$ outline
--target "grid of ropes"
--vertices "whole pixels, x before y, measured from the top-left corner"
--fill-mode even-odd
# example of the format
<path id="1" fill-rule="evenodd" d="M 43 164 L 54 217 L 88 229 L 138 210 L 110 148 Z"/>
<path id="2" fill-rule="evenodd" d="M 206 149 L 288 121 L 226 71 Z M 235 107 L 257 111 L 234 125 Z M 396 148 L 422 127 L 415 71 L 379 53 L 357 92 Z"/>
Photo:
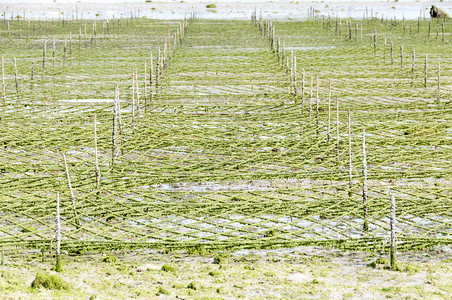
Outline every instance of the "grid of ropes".
<path id="1" fill-rule="evenodd" d="M 385 246 L 389 228 L 388 187 L 397 195 L 398 238 L 401 248 L 411 249 L 450 243 L 452 214 L 451 192 L 450 109 L 437 106 L 422 109 L 422 100 L 407 108 L 405 103 L 384 102 L 366 103 L 341 99 L 338 112 L 334 98 L 322 97 L 311 102 L 311 115 L 307 99 L 304 105 L 258 102 L 265 89 L 276 98 L 291 101 L 286 80 L 277 63 L 248 66 L 248 59 L 237 58 L 244 65 L 234 74 L 215 74 L 211 77 L 203 73 L 181 76 L 179 61 L 189 61 L 196 49 L 185 52 L 176 52 L 161 89 L 142 115 L 133 121 L 131 100 L 127 92 L 121 96 L 122 129 L 120 153 L 112 167 L 112 104 L 50 104 L 26 107 L 12 102 L 3 107 L 0 130 L 1 142 L 0 179 L 2 206 L 0 217 L 0 244 L 42 247 L 52 242 L 54 235 L 55 192 L 61 195 L 63 246 L 68 248 L 89 247 L 93 249 L 131 247 L 261 247 L 318 244 L 370 250 Z M 206 99 L 209 105 L 178 102 L 188 95 L 173 99 L 172 79 L 181 86 L 190 86 L 194 75 L 202 77 L 207 87 L 221 77 L 230 85 L 240 74 L 251 77 L 252 85 L 264 87 L 248 91 L 257 98 L 250 99 L 237 92 L 239 88 L 195 94 Z M 364 221 L 361 176 L 361 129 L 366 127 L 369 199 L 367 203 L 368 231 L 362 230 Z M 265 44 L 253 30 L 242 32 L 249 25 L 231 22 L 227 27 L 234 32 L 241 31 L 243 39 L 255 40 L 258 61 L 273 60 L 272 53 L 264 49 Z M 199 32 L 204 32 L 203 40 L 208 45 L 218 34 L 208 22 L 193 23 L 187 41 L 195 40 Z M 202 53 L 207 62 L 216 57 L 214 65 L 223 66 L 234 56 L 243 57 L 243 51 L 229 51 L 226 56 Z M 97 137 L 101 186 L 96 186 L 93 114 L 97 117 Z M 274 73 L 270 89 L 267 82 L 254 82 L 252 78 L 259 70 L 263 74 Z M 75 209 L 71 200 L 62 153 L 66 155 L 75 201 Z M 352 109 L 350 154 L 349 150 L 346 108 Z M 352 183 L 348 182 L 351 155 Z M 221 45 L 208 51 L 224 52 Z M 232 46 L 240 45 L 241 40 L 233 39 Z M 212 38 L 205 37 L 209 27 Z M 201 84 L 197 91 L 206 91 Z"/>

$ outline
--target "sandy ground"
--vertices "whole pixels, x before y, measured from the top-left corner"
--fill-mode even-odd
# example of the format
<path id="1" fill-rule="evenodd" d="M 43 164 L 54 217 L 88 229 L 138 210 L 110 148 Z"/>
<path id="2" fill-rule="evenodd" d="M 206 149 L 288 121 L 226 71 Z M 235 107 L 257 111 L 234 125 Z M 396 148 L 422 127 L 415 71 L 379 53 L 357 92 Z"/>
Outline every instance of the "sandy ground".
<path id="1" fill-rule="evenodd" d="M 5 257 L 5 265 L 0 266 L 0 288 L 3 299 L 89 299 L 147 299 L 151 298 L 178 299 L 311 299 L 449 299 L 452 295 L 452 264 L 450 248 L 444 247 L 421 252 L 398 253 L 400 271 L 393 271 L 386 269 L 387 265 L 381 264 L 375 268 L 366 265 L 380 258 L 389 258 L 387 253 L 352 252 L 312 247 L 299 247 L 290 249 L 268 250 L 243 250 L 224 253 L 204 253 L 188 254 L 184 251 L 165 253 L 149 250 L 94 254 L 73 255 L 65 254 L 63 258 L 63 270 L 60 274 L 50 270 L 54 261 L 47 252 L 43 262 L 39 252 L 16 250 Z M 71 287 L 67 290 L 30 289 L 30 285 L 38 272 L 50 274 L 58 274 Z M 113 255 L 118 258 L 118 262 L 106 262 L 101 259 L 107 255 Z"/>
<path id="2" fill-rule="evenodd" d="M 266 19 L 307 19 L 309 9 L 312 5 L 320 15 L 345 18 L 381 17 L 403 19 L 413 19 L 429 17 L 428 11 L 432 3 L 452 13 L 452 1 L 398 1 L 304 1 L 254 1 L 250 0 L 240 1 L 194 1 L 190 0 L 180 1 L 152 1 L 148 3 L 144 1 L 105 1 L 101 3 L 93 1 L 65 1 L 61 0 L 49 1 L 33 1 L 29 0 L 14 1 L 0 1 L 0 11 L 5 12 L 7 18 L 18 16 L 35 19 L 56 19 L 64 17 L 68 19 L 84 18 L 95 19 L 130 17 L 131 14 L 154 19 L 180 19 L 195 10 L 198 18 L 209 19 L 249 19 L 251 12 L 255 9 L 259 15 Z M 215 8 L 207 9 L 206 4 L 215 4 Z"/>

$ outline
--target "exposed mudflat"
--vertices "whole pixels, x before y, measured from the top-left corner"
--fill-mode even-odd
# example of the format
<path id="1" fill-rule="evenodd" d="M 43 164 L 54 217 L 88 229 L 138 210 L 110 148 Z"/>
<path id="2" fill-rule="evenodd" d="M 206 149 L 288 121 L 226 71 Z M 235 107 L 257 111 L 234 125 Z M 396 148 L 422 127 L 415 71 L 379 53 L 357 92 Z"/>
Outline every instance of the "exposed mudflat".
<path id="1" fill-rule="evenodd" d="M 266 250 L 241 250 L 232 252 L 189 254 L 179 251 L 167 253 L 146 250 L 138 251 L 115 252 L 107 254 L 118 257 L 118 262 L 103 262 L 101 254 L 86 253 L 82 255 L 63 254 L 63 272 L 59 273 L 50 270 L 54 260 L 46 253 L 43 263 L 40 252 L 6 251 L 5 264 L 0 267 L 0 287 L 2 291 L 2 297 L 18 299 L 46 299 L 51 298 L 78 299 L 96 296 L 100 299 L 128 299 L 171 298 L 188 299 L 201 298 L 230 299 L 280 299 L 308 298 L 323 299 L 449 299 L 452 295 L 452 263 L 451 249 L 447 247 L 438 247 L 430 251 L 398 253 L 400 271 L 386 270 L 387 264 L 377 264 L 375 268 L 366 265 L 380 258 L 388 259 L 388 253 L 349 252 L 315 247 L 297 247 L 297 248 Z M 70 285 L 70 290 L 31 290 L 30 285 L 38 272 L 57 274 Z M 214 257 L 221 257 L 219 265 L 214 263 Z"/>

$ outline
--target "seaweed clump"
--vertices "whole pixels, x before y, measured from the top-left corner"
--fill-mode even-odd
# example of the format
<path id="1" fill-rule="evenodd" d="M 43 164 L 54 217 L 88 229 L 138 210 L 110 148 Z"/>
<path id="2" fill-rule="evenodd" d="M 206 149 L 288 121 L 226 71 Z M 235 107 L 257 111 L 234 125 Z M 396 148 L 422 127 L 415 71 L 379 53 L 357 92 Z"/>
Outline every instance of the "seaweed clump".
<path id="1" fill-rule="evenodd" d="M 61 289 L 67 290 L 69 289 L 69 285 L 60 277 L 57 275 L 41 273 L 37 273 L 36 277 L 31 284 L 31 288 L 35 289 L 38 288 L 43 288 L 53 290 L 63 290 Z"/>

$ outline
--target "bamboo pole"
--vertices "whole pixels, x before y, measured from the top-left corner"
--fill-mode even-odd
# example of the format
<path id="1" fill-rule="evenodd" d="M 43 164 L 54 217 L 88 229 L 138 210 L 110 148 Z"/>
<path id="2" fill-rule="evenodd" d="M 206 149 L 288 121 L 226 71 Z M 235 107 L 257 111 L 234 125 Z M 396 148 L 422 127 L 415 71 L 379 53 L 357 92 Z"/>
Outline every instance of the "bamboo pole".
<path id="1" fill-rule="evenodd" d="M 61 272 L 61 260 L 60 256 L 61 252 L 60 250 L 61 246 L 61 230 L 60 211 L 60 202 L 59 193 L 57 193 L 56 213 L 56 260 L 55 271 L 60 272 Z"/>
<path id="2" fill-rule="evenodd" d="M 404 57 L 403 50 L 403 45 L 401 45 L 400 48 L 400 66 L 402 70 L 403 68 L 403 55 Z"/>
<path id="3" fill-rule="evenodd" d="M 439 103 L 440 99 L 441 93 L 440 81 L 441 67 L 439 62 L 438 64 L 438 71 L 437 88 L 437 100 Z"/>
<path id="4" fill-rule="evenodd" d="M 13 60 L 14 66 L 15 82 L 15 85 L 17 93 L 19 93 L 19 84 L 18 80 L 17 69 L 16 59 L 14 56 Z"/>
<path id="5" fill-rule="evenodd" d="M 350 109 L 348 109 L 348 145 L 349 163 L 349 196 L 353 195 L 352 194 L 352 162 L 351 143 L 352 143 L 351 138 L 351 116 Z"/>
<path id="6" fill-rule="evenodd" d="M 155 86 L 155 92 L 157 95 L 158 91 L 158 86 L 160 67 L 160 48 L 158 48 L 158 51 L 156 65 L 156 69 Z"/>
<path id="7" fill-rule="evenodd" d="M 79 223 L 78 215 L 76 209 L 76 205 L 75 198 L 72 187 L 69 172 L 66 157 L 64 153 L 62 153 L 63 158 L 64 160 L 65 168 L 68 184 L 69 190 L 70 192 L 73 209 L 73 211 L 75 223 L 77 227 L 80 226 L 80 221 Z"/>
<path id="8" fill-rule="evenodd" d="M 63 58 L 63 66 L 64 66 L 66 59 L 67 43 L 66 39 L 64 43 Z"/>
<path id="9" fill-rule="evenodd" d="M 117 144 L 117 138 L 118 134 L 117 131 L 118 125 L 117 127 L 118 119 L 118 105 L 116 100 L 118 96 L 118 86 L 116 86 L 115 93 L 115 99 L 113 109 L 113 115 L 112 134 L 112 161 L 111 165 L 113 169 L 114 163 L 114 161 L 117 154 L 118 145 Z"/>
<path id="10" fill-rule="evenodd" d="M 153 83 L 153 74 L 152 76 L 153 70 L 153 55 L 151 51 L 150 63 L 149 76 L 149 88 L 150 98 L 152 102 L 153 93 L 152 91 Z"/>
<path id="11" fill-rule="evenodd" d="M 340 143 L 339 128 L 340 125 L 339 120 L 339 100 L 337 95 L 336 97 L 336 126 L 337 148 L 336 146 L 337 152 L 337 156 L 339 159 L 339 141 Z"/>
<path id="12" fill-rule="evenodd" d="M 34 80 L 34 68 L 35 64 L 34 59 L 32 62 L 31 75 L 30 79 L 33 80 Z"/>
<path id="13" fill-rule="evenodd" d="M 135 71 L 133 67 L 132 70 L 132 126 L 134 129 L 135 125 L 135 104 L 136 106 L 135 99 Z"/>
<path id="14" fill-rule="evenodd" d="M 144 87 L 144 105 L 145 115 L 147 112 L 147 61 L 145 58 L 144 65 L 144 71 L 143 75 Z"/>
<path id="15" fill-rule="evenodd" d="M 396 215 L 395 211 L 396 209 L 395 198 L 392 192 L 390 196 L 391 201 L 390 216 L 390 229 L 391 233 L 390 240 L 390 264 L 391 270 L 395 271 L 398 270 L 397 264 L 396 253 L 396 235 L 395 231 L 396 219 Z"/>
<path id="16" fill-rule="evenodd" d="M 135 79 L 136 88 L 136 92 L 137 110 L 137 118 L 140 119 L 141 112 L 141 108 L 139 94 L 139 79 L 138 70 L 136 66 L 135 69 L 135 75 L 136 81 Z"/>
<path id="17" fill-rule="evenodd" d="M 363 181 L 363 194 L 364 218 L 363 231 L 368 231 L 368 208 L 367 204 L 368 198 L 367 174 L 367 166 L 366 151 L 365 130 L 363 127 L 362 142 L 362 163 L 363 171 L 362 169 Z"/>
<path id="18" fill-rule="evenodd" d="M 95 169 L 96 185 L 96 189 L 99 190 L 100 186 L 100 171 L 98 159 L 98 152 L 97 133 L 97 125 L 96 116 L 95 114 L 93 118 L 94 130 L 94 137 L 95 155 Z"/>
<path id="19" fill-rule="evenodd" d="M 46 45 L 47 41 L 45 39 L 44 43 L 43 52 L 42 68 L 42 75 L 44 78 L 45 71 L 46 55 Z"/>
<path id="20" fill-rule="evenodd" d="M 313 90 L 313 77 L 311 76 L 310 86 L 310 90 L 309 107 L 309 119 L 311 122 L 312 110 L 312 106 Z"/>
<path id="21" fill-rule="evenodd" d="M 115 91 L 115 101 L 117 108 L 117 123 L 119 132 L 120 150 L 120 154 L 123 155 L 123 148 L 124 150 L 123 143 L 124 140 L 123 135 L 123 130 L 121 112 L 121 106 L 119 88 L 117 83 Z"/>
<path id="22" fill-rule="evenodd" d="M 316 83 L 317 81 L 316 94 L 316 126 L 318 132 L 319 129 L 319 105 L 318 88 L 318 75 L 317 73 Z"/>
<path id="23" fill-rule="evenodd" d="M 391 67 L 393 67 L 394 60 L 393 49 L 393 42 L 391 39 L 390 46 L 391 44 L 390 51 L 390 59 Z"/>
<path id="24" fill-rule="evenodd" d="M 56 42 L 54 37 L 53 43 L 52 46 L 53 44 L 52 48 L 53 52 L 52 50 L 52 67 L 55 67 L 55 62 L 56 46 Z"/>
<path id="25" fill-rule="evenodd" d="M 298 92 L 297 87 L 297 59 L 298 58 L 294 57 L 293 64 L 293 80 L 294 92 L 294 96 L 296 97 Z M 295 98 L 295 103 L 297 102 Z"/>
<path id="26" fill-rule="evenodd" d="M 302 69 L 302 74 L 301 87 L 301 91 L 302 97 L 301 102 L 302 108 L 304 104 L 305 84 L 305 71 L 306 70 Z"/>
<path id="27" fill-rule="evenodd" d="M 428 75 L 427 77 L 428 65 L 428 56 L 426 53 L 425 57 L 424 72 L 424 88 L 427 88 L 427 83 Z"/>
<path id="28" fill-rule="evenodd" d="M 3 103 L 7 102 L 6 101 L 6 92 L 5 77 L 4 62 L 4 58 L 2 55 L 2 95 Z"/>
<path id="29" fill-rule="evenodd" d="M 328 102 L 328 123 L 327 136 L 327 140 L 328 144 L 330 143 L 331 135 L 330 131 L 331 127 L 331 81 L 329 81 L 329 85 Z"/>

